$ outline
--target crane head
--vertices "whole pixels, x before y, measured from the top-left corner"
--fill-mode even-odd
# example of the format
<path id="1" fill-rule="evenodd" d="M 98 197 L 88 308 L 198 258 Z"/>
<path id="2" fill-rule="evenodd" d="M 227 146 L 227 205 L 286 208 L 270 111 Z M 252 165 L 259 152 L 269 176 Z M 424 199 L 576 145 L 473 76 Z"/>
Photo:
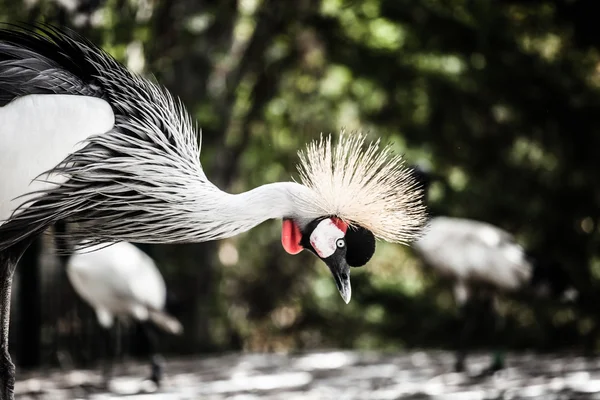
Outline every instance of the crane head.
<path id="1" fill-rule="evenodd" d="M 282 233 L 282 245 L 289 254 L 296 254 L 305 249 L 310 251 L 325 262 L 333 276 L 337 288 L 341 296 L 347 304 L 351 299 L 350 267 L 360 267 L 367 263 L 375 252 L 375 236 L 369 231 L 361 227 L 349 226 L 339 218 L 333 217 L 323 217 L 312 220 L 302 230 L 297 222 L 292 219 L 284 219 Z"/>
<path id="2" fill-rule="evenodd" d="M 332 142 L 332 136 L 323 137 L 308 144 L 305 150 L 299 152 L 300 161 L 297 166 L 302 185 L 308 190 L 296 195 L 292 215 L 283 221 L 282 243 L 287 253 L 294 254 L 307 249 L 323 260 L 330 269 L 342 298 L 347 304 L 351 297 L 350 268 L 365 265 L 375 252 L 375 238 L 394 243 L 408 244 L 418 237 L 427 221 L 426 207 L 423 200 L 423 190 L 409 168 L 405 168 L 403 157 L 394 154 L 390 145 L 381 148 L 379 140 L 366 144 L 367 135 L 356 132 L 347 134 L 342 130 L 336 143 Z"/>

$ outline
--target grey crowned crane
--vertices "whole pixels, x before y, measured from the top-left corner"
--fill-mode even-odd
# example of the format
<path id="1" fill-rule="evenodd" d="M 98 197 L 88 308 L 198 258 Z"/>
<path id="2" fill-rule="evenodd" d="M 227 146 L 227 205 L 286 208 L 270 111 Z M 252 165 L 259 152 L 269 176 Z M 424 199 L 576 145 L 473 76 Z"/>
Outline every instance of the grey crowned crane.
<path id="1" fill-rule="evenodd" d="M 200 134 L 183 105 L 161 86 L 131 73 L 108 54 L 81 36 L 45 25 L 0 29 L 0 232 L 0 267 L 2 326 L 0 364 L 0 399 L 12 398 L 15 371 L 8 352 L 9 300 L 12 274 L 19 259 L 34 237 L 61 220 L 68 224 L 67 236 L 74 242 L 88 241 L 89 245 L 106 242 L 171 243 L 200 242 L 230 237 L 246 231 L 268 219 L 282 219 L 282 247 L 292 255 L 307 249 L 324 261 L 330 270 L 343 300 L 347 303 L 351 299 L 350 268 L 365 265 L 375 252 L 375 238 L 406 245 L 417 236 L 426 221 L 422 193 L 400 156 L 392 154 L 390 146 L 381 147 L 378 141 L 367 145 L 362 134 L 342 134 L 335 144 L 330 137 L 311 142 L 300 154 L 298 168 L 301 182 L 282 182 L 263 185 L 244 193 L 230 194 L 219 189 L 207 179 L 200 163 Z"/>
<path id="2" fill-rule="evenodd" d="M 464 371 L 467 346 L 479 324 L 486 319 L 491 320 L 495 335 L 500 332 L 504 322 L 495 309 L 495 294 L 500 293 L 515 293 L 533 297 L 558 298 L 563 295 L 567 299 L 574 293 L 568 284 L 568 274 L 556 263 L 550 263 L 526 253 L 511 234 L 502 229 L 487 223 L 470 219 L 435 216 L 430 219 L 421 236 L 414 242 L 412 246 L 426 266 L 453 283 L 455 301 L 459 306 L 463 325 L 458 342 L 455 366 L 455 371 Z M 420 166 L 414 166 L 413 175 L 420 182 L 426 197 L 431 181 L 441 179 Z M 497 350 L 489 367 L 482 372 L 482 376 L 504 368 L 504 353 Z"/>
<path id="3" fill-rule="evenodd" d="M 120 242 L 110 246 L 101 243 L 82 250 L 75 251 L 68 261 L 66 268 L 68 279 L 79 296 L 94 309 L 99 323 L 106 331 L 108 357 L 104 383 L 108 385 L 113 354 L 110 331 L 116 318 L 139 323 L 150 347 L 151 359 L 151 371 L 150 380 L 160 387 L 162 375 L 162 364 L 159 356 L 156 352 L 157 340 L 155 326 L 170 334 L 182 334 L 183 328 L 179 321 L 165 311 L 167 291 L 164 280 L 152 258 L 131 243 Z"/>

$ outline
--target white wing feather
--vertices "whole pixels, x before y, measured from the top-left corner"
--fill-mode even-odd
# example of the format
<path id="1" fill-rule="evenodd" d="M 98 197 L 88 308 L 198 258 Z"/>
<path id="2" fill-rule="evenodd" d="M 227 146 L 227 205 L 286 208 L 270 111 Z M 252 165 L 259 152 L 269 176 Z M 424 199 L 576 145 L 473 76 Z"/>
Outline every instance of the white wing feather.
<path id="1" fill-rule="evenodd" d="M 15 100 L 0 109 L 0 185 L 0 225 L 10 217 L 12 213 L 26 198 L 15 199 L 24 194 L 51 188 L 55 184 L 64 183 L 65 178 L 60 176 L 42 176 L 36 180 L 39 175 L 51 169 L 61 162 L 67 155 L 83 146 L 82 142 L 92 135 L 107 132 L 114 126 L 115 118 L 110 105 L 104 100 L 92 97 L 68 95 L 28 95 Z"/>
<path id="2" fill-rule="evenodd" d="M 532 266 L 526 259 L 523 249 L 517 244 L 509 233 L 489 224 L 473 220 L 444 217 L 436 217 L 431 220 L 422 237 L 414 243 L 414 248 L 423 258 L 425 262 L 441 274 L 465 281 L 476 281 L 490 284 L 505 290 L 515 290 L 532 276 Z"/>

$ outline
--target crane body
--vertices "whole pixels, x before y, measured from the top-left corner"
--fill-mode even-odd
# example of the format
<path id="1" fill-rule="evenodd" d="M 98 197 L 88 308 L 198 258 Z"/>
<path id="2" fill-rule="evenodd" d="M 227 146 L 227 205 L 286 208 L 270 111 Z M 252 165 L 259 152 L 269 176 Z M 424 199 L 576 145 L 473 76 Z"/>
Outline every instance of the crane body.
<path id="1" fill-rule="evenodd" d="M 14 383 L 14 368 L 8 350 L 8 330 L 11 278 L 17 262 L 33 238 L 60 221 L 69 224 L 68 239 L 89 245 L 127 241 L 142 243 L 173 243 L 200 242 L 230 237 L 246 231 L 268 219 L 282 219 L 282 246 L 290 255 L 306 249 L 325 262 L 344 301 L 350 302 L 350 268 L 365 265 L 375 251 L 375 238 L 391 242 L 408 244 L 418 235 L 425 222 L 425 207 L 422 203 L 422 194 L 400 156 L 393 155 L 390 146 L 380 147 L 379 141 L 367 143 L 363 134 L 342 135 L 334 145 L 330 136 L 311 143 L 301 152 L 298 167 L 301 182 L 283 182 L 267 184 L 244 193 L 228 194 L 208 181 L 200 163 L 201 135 L 181 102 L 156 83 L 130 72 L 107 53 L 81 36 L 46 25 L 0 28 L 0 105 L 3 109 L 0 124 L 0 147 L 15 160 L 0 181 L 0 194 L 9 186 L 11 197 L 4 199 L 0 227 L 0 296 L 2 316 L 0 367 L 0 400 L 11 399 Z M 96 98 L 98 113 L 88 118 L 98 126 L 88 126 L 55 147 L 45 161 L 29 172 L 31 162 L 48 150 L 34 143 L 29 147 L 12 141 L 18 135 L 30 135 L 19 123 L 8 125 L 4 121 L 31 121 L 33 128 L 46 127 L 35 134 L 40 137 L 47 133 L 49 142 L 59 133 L 55 126 L 70 126 L 89 109 L 90 97 Z M 76 111 L 53 114 L 50 104 L 57 95 L 73 96 Z M 54 183 L 32 190 L 30 177 L 56 160 L 60 160 L 40 176 L 56 176 Z M 39 108 L 26 107 L 26 102 L 38 103 L 43 98 Z"/>
<path id="2" fill-rule="evenodd" d="M 468 343 L 483 320 L 490 320 L 494 334 L 499 335 L 504 326 L 504 321 L 496 309 L 496 293 L 526 295 L 530 298 L 549 297 L 570 301 L 576 292 L 568 283 L 568 276 L 557 263 L 542 262 L 539 258 L 527 253 L 511 233 L 486 222 L 471 219 L 442 216 L 435 216 L 430 218 L 420 237 L 413 244 L 413 248 L 425 265 L 452 284 L 456 303 L 459 307 L 462 321 L 462 329 L 458 337 L 455 370 L 464 372 Z M 432 181 L 442 179 L 417 165 L 412 171 L 426 194 Z M 483 371 L 482 376 L 504 368 L 504 352 L 496 351 L 489 367 Z"/>
<path id="3" fill-rule="evenodd" d="M 167 292 L 164 280 L 153 260 L 146 254 L 135 246 L 127 242 L 120 242 L 110 246 L 99 244 L 82 251 L 77 251 L 69 258 L 66 269 L 68 278 L 78 295 L 95 310 L 99 324 L 108 331 L 117 318 L 139 322 L 151 346 L 152 373 L 150 379 L 160 386 L 162 368 L 155 353 L 156 340 L 153 331 L 146 325 L 151 322 L 164 331 L 171 334 L 181 334 L 183 329 L 179 321 L 164 310 Z M 109 351 L 109 363 L 113 351 Z M 108 372 L 105 378 L 108 383 Z"/>
<path id="4" fill-rule="evenodd" d="M 431 219 L 423 234 L 412 246 L 427 266 L 446 279 L 452 282 L 455 300 L 460 309 L 463 324 L 458 341 L 455 368 L 458 372 L 464 371 L 468 342 L 473 338 L 473 334 L 483 320 L 490 319 L 495 332 L 501 331 L 504 321 L 496 315 L 493 294 L 497 292 L 514 292 L 520 290 L 529 283 L 533 275 L 533 267 L 522 248 L 509 233 L 488 223 L 474 220 L 439 216 Z M 504 367 L 503 354 L 499 351 L 494 354 L 492 362 L 483 374 L 491 373 Z"/>
<path id="5" fill-rule="evenodd" d="M 176 334 L 182 331 L 181 325 L 175 320 L 165 323 L 169 319 L 169 315 L 162 315 L 166 299 L 166 288 L 164 280 L 153 260 L 135 246 L 127 242 L 120 242 L 110 246 L 100 244 L 74 254 L 70 259 L 67 265 L 67 275 L 75 290 L 89 305 L 95 309 L 99 323 L 106 328 L 112 327 L 115 316 L 130 317 L 140 321 L 151 320 L 169 333 Z"/>
<path id="6" fill-rule="evenodd" d="M 532 266 L 527 258 L 523 249 L 508 232 L 485 222 L 461 218 L 444 217 L 440 216 L 431 219 L 422 237 L 415 241 L 413 247 L 421 256 L 427 264 L 434 267 L 437 273 L 459 282 L 469 282 L 474 284 L 487 285 L 501 290 L 510 291 L 516 290 L 531 279 L 533 271 Z"/>

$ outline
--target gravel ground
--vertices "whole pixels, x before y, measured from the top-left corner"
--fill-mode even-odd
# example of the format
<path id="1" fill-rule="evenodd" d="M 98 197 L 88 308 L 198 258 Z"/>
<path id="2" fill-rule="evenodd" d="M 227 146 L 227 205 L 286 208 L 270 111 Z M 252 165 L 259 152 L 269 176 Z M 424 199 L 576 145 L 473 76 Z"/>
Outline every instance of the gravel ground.
<path id="1" fill-rule="evenodd" d="M 179 400 L 188 399 L 221 400 L 286 399 L 350 400 L 451 399 L 455 400 L 488 399 L 600 399 L 600 360 L 563 355 L 509 354 L 507 369 L 491 377 L 473 378 L 476 372 L 486 366 L 489 359 L 487 355 L 474 355 L 469 358 L 470 375 L 452 373 L 453 355 L 447 352 L 371 353 L 328 351 L 288 355 L 278 354 L 232 354 L 216 357 L 188 359 L 172 359 L 166 362 L 164 385 L 158 391 L 143 379 L 149 370 L 147 365 L 130 363 L 116 366 L 114 378 L 108 391 L 97 388 L 100 378 L 100 371 L 77 370 L 67 373 L 59 371 L 45 371 L 20 375 L 15 390 L 17 399 L 78 399 Z"/>

